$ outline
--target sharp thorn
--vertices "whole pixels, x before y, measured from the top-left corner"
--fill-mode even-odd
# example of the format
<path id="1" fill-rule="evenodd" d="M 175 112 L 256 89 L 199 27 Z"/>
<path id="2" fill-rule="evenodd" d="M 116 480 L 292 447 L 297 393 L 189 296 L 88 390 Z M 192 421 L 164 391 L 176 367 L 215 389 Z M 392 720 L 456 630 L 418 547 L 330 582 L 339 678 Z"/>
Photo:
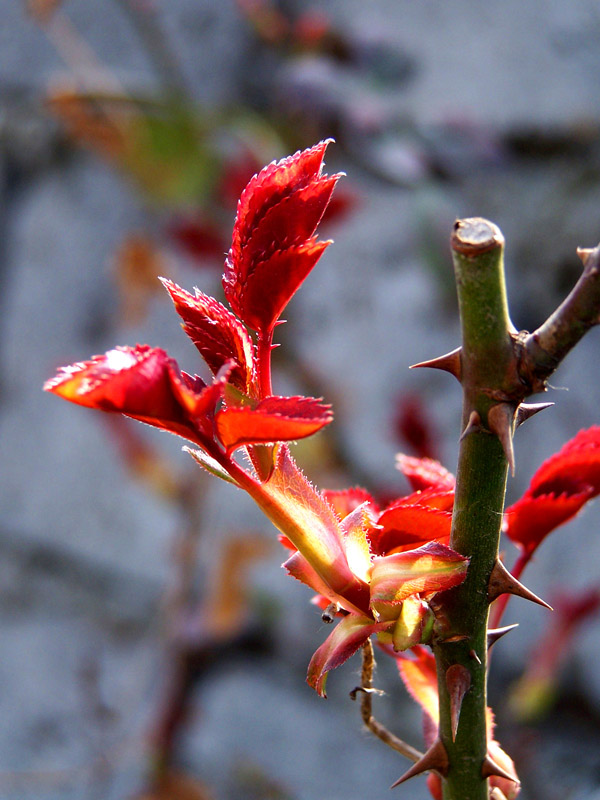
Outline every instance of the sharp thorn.
<path id="1" fill-rule="evenodd" d="M 411 369 L 416 368 L 430 368 L 439 369 L 448 372 L 456 377 L 460 383 L 462 375 L 461 362 L 461 349 L 460 347 L 440 357 L 421 362 L 410 366 Z"/>
<path id="2" fill-rule="evenodd" d="M 524 423 L 525 421 L 539 412 L 554 405 L 551 401 L 547 403 L 528 404 L 522 403 L 518 406 L 516 415 L 515 426 L 517 427 Z"/>
<path id="3" fill-rule="evenodd" d="M 413 777 L 427 771 L 434 770 L 444 776 L 447 774 L 449 763 L 448 756 L 445 747 L 440 739 L 436 739 L 434 743 L 418 761 L 393 784 L 390 788 L 394 788 Z"/>
<path id="4" fill-rule="evenodd" d="M 469 656 L 473 659 L 480 665 L 482 664 L 480 657 L 474 649 L 469 650 Z"/>
<path id="5" fill-rule="evenodd" d="M 466 426 L 459 438 L 460 443 L 465 437 L 471 433 L 481 430 L 481 418 L 479 414 L 476 410 L 472 410 L 470 415 Z"/>
<path id="6" fill-rule="evenodd" d="M 488 427 L 491 432 L 498 437 L 509 465 L 511 473 L 514 477 L 515 469 L 514 454 L 512 438 L 513 436 L 513 422 L 515 414 L 514 407 L 508 403 L 498 403 L 489 410 L 487 420 Z"/>
<path id="7" fill-rule="evenodd" d="M 462 704 L 464 698 L 471 685 L 471 674 L 467 668 L 459 664 L 454 664 L 448 668 L 445 674 L 445 678 L 450 700 L 450 714 L 451 720 L 452 740 L 455 741 L 456 737 Z"/>
<path id="8" fill-rule="evenodd" d="M 498 777 L 511 781 L 520 786 L 520 782 L 516 775 L 507 771 L 500 766 L 486 753 L 482 766 L 481 774 L 483 778 Z"/>
<path id="9" fill-rule="evenodd" d="M 577 255 L 580 259 L 585 267 L 590 256 L 595 250 L 591 248 L 586 248 L 578 247 L 576 251 Z"/>
<path id="10" fill-rule="evenodd" d="M 507 593 L 518 596 L 536 603 L 550 610 L 553 610 L 551 606 L 528 589 L 515 578 L 511 574 L 500 560 L 497 560 L 491 574 L 488 586 L 488 601 L 491 602 L 501 595 Z"/>
<path id="11" fill-rule="evenodd" d="M 501 638 L 507 633 L 519 626 L 517 622 L 514 624 L 510 625 L 499 628 L 493 629 L 489 629 L 487 632 L 487 646 L 488 650 Z"/>

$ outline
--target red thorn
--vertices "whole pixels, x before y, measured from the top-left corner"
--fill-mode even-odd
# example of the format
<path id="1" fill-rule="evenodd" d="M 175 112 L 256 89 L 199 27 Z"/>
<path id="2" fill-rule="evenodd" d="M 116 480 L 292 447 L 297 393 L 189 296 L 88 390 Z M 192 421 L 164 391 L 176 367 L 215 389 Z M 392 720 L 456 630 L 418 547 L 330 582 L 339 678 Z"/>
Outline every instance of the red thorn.
<path id="1" fill-rule="evenodd" d="M 516 628 L 520 624 L 517 623 L 496 629 L 489 629 L 487 632 L 487 646 L 488 650 L 501 638 L 507 633 Z"/>
<path id="2" fill-rule="evenodd" d="M 490 800 L 507 800 L 506 795 L 502 791 L 502 790 L 497 787 L 492 787 L 490 791 Z"/>
<path id="3" fill-rule="evenodd" d="M 476 410 L 472 410 L 470 415 L 466 426 L 459 438 L 459 442 L 463 440 L 466 436 L 470 434 L 481 430 L 481 418 L 479 414 Z"/>
<path id="4" fill-rule="evenodd" d="M 498 403 L 489 410 L 487 417 L 487 423 L 490 431 L 497 436 L 501 444 L 513 477 L 515 472 L 514 453 L 512 440 L 513 434 L 513 423 L 515 415 L 515 409 L 510 403 Z"/>
<path id="5" fill-rule="evenodd" d="M 515 578 L 511 574 L 500 560 L 497 560 L 491 574 L 488 586 L 488 601 L 491 602 L 501 595 L 506 593 L 521 597 L 536 603 L 552 611 L 552 607 L 528 589 Z"/>
<path id="6" fill-rule="evenodd" d="M 529 404 L 521 403 L 517 409 L 515 425 L 517 427 L 525 422 L 525 421 L 539 412 L 554 405 L 551 401 L 547 403 L 543 403 Z"/>
<path id="7" fill-rule="evenodd" d="M 436 739 L 434 743 L 418 761 L 393 784 L 390 788 L 394 788 L 413 777 L 427 771 L 434 770 L 444 776 L 447 774 L 449 766 L 448 756 L 445 747 L 440 739 Z"/>
<path id="8" fill-rule="evenodd" d="M 467 668 L 459 664 L 454 664 L 448 668 L 445 674 L 446 685 L 448 689 L 450 697 L 450 709 L 452 736 L 452 740 L 455 741 L 456 737 L 462 704 L 464 698 L 471 685 L 471 674 Z"/>
<path id="9" fill-rule="evenodd" d="M 511 781 L 520 786 L 520 782 L 514 773 L 511 773 L 499 766 L 487 753 L 482 764 L 481 774 L 483 778 L 498 777 Z"/>
<path id="10" fill-rule="evenodd" d="M 426 361 L 411 365 L 410 368 L 425 368 L 423 367 L 438 369 L 448 372 L 456 377 L 459 382 L 461 381 L 462 372 L 461 363 L 461 349 L 460 347 L 440 357 L 432 359 Z"/>

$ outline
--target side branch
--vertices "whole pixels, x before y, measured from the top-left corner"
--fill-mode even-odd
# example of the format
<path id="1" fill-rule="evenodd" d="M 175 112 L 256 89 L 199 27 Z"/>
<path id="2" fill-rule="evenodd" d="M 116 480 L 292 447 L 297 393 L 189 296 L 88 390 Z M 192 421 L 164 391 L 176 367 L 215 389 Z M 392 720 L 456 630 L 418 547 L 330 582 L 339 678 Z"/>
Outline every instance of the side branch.
<path id="1" fill-rule="evenodd" d="M 591 328 L 600 323 L 600 245 L 593 249 L 578 249 L 577 253 L 584 265 L 584 270 L 578 281 L 570 293 L 549 318 L 535 331 L 526 335 L 523 341 L 523 350 L 519 371 L 522 376 L 531 387 L 533 392 L 545 390 L 545 382 L 556 369 L 568 353 Z"/>
<path id="2" fill-rule="evenodd" d="M 379 692 L 373 689 L 373 675 L 375 664 L 372 641 L 368 639 L 362 647 L 362 662 L 361 685 L 349 694 L 354 701 L 359 691 L 361 694 L 361 715 L 366 728 L 390 747 L 413 762 L 417 762 L 422 758 L 423 754 L 397 737 L 375 719 L 372 715 L 372 695 Z"/>

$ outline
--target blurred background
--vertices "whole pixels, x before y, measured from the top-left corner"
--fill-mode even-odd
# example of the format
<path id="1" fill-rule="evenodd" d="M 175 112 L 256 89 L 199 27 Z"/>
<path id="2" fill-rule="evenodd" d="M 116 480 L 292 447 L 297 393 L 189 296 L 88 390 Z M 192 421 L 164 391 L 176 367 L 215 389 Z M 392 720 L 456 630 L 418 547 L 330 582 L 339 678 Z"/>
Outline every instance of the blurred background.
<path id="1" fill-rule="evenodd" d="M 362 731 L 358 709 L 347 696 L 360 680 L 357 657 L 329 677 L 329 700 L 321 701 L 303 681 L 310 656 L 328 633 L 307 591 L 279 569 L 284 556 L 273 531 L 242 494 L 201 474 L 175 438 L 60 402 L 40 389 L 55 368 L 123 344 L 145 343 L 166 348 L 188 372 L 200 371 L 197 356 L 156 278 L 159 274 L 220 297 L 220 278 L 240 191 L 260 166 L 330 136 L 328 172 L 346 172 L 320 231 L 335 241 L 288 309 L 275 362 L 275 391 L 323 396 L 334 405 L 336 420 L 326 432 L 296 448 L 298 460 L 320 487 L 361 485 L 388 499 L 409 491 L 393 460 L 396 451 L 432 456 L 455 469 L 461 397 L 451 377 L 407 367 L 458 346 L 459 334 L 448 240 L 454 218 L 481 214 L 499 224 L 507 240 L 507 280 L 514 325 L 531 330 L 545 319 L 579 276 L 576 246 L 593 247 L 600 238 L 600 6 L 593 0 L 511 0 L 435 2 L 332 0 L 0 0 L 0 437 L 2 456 L 0 547 L 0 798 L 4 800 L 195 800 L 380 800 L 408 762 Z M 525 800 L 600 799 L 599 509 L 593 508 L 545 542 L 525 581 L 558 608 L 562 628 L 542 609 L 515 601 L 505 619 L 521 626 L 496 648 L 492 687 L 500 741 L 516 760 Z M 509 484 L 509 503 L 519 497 L 537 466 L 580 429 L 599 422 L 599 334 L 591 332 L 555 375 L 549 398 L 557 405 L 519 430 L 516 442 L 517 475 Z M 422 747 L 420 711 L 406 697 L 393 665 L 381 657 L 376 682 L 387 694 L 375 702 L 375 714 L 410 743 Z M 422 778 L 394 792 L 417 800 L 429 797 Z M 515 684 L 529 662 L 529 683 Z"/>

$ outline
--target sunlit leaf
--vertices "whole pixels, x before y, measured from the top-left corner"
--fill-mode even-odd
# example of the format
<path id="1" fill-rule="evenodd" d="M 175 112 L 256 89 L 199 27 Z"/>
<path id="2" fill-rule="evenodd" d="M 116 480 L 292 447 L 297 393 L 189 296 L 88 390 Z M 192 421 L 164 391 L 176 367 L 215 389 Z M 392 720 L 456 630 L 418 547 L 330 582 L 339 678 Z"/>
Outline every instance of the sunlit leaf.
<path id="1" fill-rule="evenodd" d="M 342 664 L 355 653 L 362 644 L 373 634 L 391 627 L 392 622 L 376 623 L 370 618 L 350 614 L 341 621 L 326 640 L 318 649 L 313 656 L 308 668 L 307 682 L 323 697 L 327 697 L 325 689 L 328 672 Z"/>
<path id="2" fill-rule="evenodd" d="M 395 651 L 403 651 L 421 643 L 429 631 L 430 634 L 433 623 L 433 615 L 426 603 L 417 597 L 412 596 L 405 599 L 402 603 L 399 615 L 392 633 L 392 642 Z"/>
<path id="3" fill-rule="evenodd" d="M 367 491 L 359 487 L 355 487 L 344 490 L 324 490 L 322 494 L 327 501 L 332 507 L 340 520 L 344 518 L 360 505 L 364 503 L 369 503 L 374 512 L 378 510 L 374 499 Z"/>
<path id="4" fill-rule="evenodd" d="M 163 284 L 170 296 L 177 312 L 183 320 L 183 328 L 215 375 L 227 363 L 232 361 L 235 365 L 230 374 L 229 381 L 242 392 L 249 393 L 253 378 L 253 344 L 247 331 L 238 318 L 214 298 L 196 290 L 195 297 L 170 280 L 162 279 Z"/>
<path id="5" fill-rule="evenodd" d="M 248 326 L 263 333 L 271 331 L 280 314 L 322 254 L 328 243 L 315 240 L 314 233 L 328 203 L 339 176 L 321 176 L 323 158 L 328 142 L 322 142 L 314 147 L 272 164 L 253 177 L 241 196 L 234 228 L 231 248 L 227 257 L 223 283 L 226 297 L 233 309 Z"/>
<path id="6" fill-rule="evenodd" d="M 143 345 L 134 347 L 118 347 L 87 362 L 81 362 L 60 369 L 55 377 L 46 382 L 44 389 L 76 404 L 109 412 L 117 412 L 199 443 L 203 442 L 202 435 L 211 435 L 212 423 L 208 419 L 223 391 L 222 379 L 216 380 L 212 386 L 205 386 L 200 379 L 179 371 L 177 365 L 164 350 Z"/>
<path id="7" fill-rule="evenodd" d="M 369 607 L 369 587 L 353 574 L 348 564 L 339 522 L 331 507 L 322 496 L 307 480 L 295 464 L 286 445 L 282 445 L 279 450 L 276 468 L 270 479 L 261 485 L 261 492 L 265 496 L 256 498 L 267 515 L 292 544 L 299 550 L 322 580 L 337 594 L 344 597 L 349 610 L 361 609 L 366 615 Z"/>
<path id="8" fill-rule="evenodd" d="M 301 439 L 318 431 L 333 420 L 330 407 L 313 398 L 299 397 L 267 397 L 253 408 L 249 406 L 239 407 L 229 407 L 217 413 L 216 422 L 219 439 L 229 451 L 245 444 L 271 443 Z"/>
<path id="9" fill-rule="evenodd" d="M 395 604 L 400 603 L 412 594 L 439 592 L 446 590 L 462 583 L 466 576 L 468 560 L 445 545 L 437 543 L 429 543 L 417 549 L 374 558 L 371 579 L 371 603 Z"/>
<path id="10" fill-rule="evenodd" d="M 429 542 L 435 541 L 447 544 L 450 538 L 452 515 L 450 511 L 441 510 L 427 506 L 407 504 L 400 500 L 385 509 L 378 519 L 378 528 L 371 533 L 371 539 L 374 552 L 380 555 L 403 550 L 412 550 Z"/>

